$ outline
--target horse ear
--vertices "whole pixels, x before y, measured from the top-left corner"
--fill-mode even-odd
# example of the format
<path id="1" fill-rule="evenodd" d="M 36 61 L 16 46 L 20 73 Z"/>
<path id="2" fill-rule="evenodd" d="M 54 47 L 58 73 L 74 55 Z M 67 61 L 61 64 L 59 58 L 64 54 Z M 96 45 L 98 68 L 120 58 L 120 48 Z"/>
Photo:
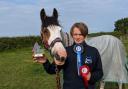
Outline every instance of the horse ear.
<path id="1" fill-rule="evenodd" d="M 42 21 L 45 20 L 46 16 L 44 8 L 40 11 L 40 17 Z"/>
<path id="2" fill-rule="evenodd" d="M 58 18 L 58 13 L 55 7 L 53 11 L 53 16 L 57 18 Z"/>

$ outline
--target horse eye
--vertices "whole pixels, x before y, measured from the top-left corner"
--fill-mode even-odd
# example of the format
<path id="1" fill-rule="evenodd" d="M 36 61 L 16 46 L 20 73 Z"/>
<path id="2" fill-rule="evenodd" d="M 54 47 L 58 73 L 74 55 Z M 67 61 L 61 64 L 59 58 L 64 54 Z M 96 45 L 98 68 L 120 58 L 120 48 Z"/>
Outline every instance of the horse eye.
<path id="1" fill-rule="evenodd" d="M 49 31 L 46 29 L 45 28 L 42 32 L 44 36 L 45 35 L 49 34 Z"/>
<path id="2" fill-rule="evenodd" d="M 50 36 L 50 31 L 49 33 L 48 29 L 43 29 L 42 33 L 43 35 L 44 40 L 48 40 Z"/>
<path id="3" fill-rule="evenodd" d="M 48 31 L 44 31 L 44 34 L 48 33 L 46 32 Z"/>
<path id="4" fill-rule="evenodd" d="M 43 33 L 47 33 L 48 32 L 45 28 L 43 31 Z"/>

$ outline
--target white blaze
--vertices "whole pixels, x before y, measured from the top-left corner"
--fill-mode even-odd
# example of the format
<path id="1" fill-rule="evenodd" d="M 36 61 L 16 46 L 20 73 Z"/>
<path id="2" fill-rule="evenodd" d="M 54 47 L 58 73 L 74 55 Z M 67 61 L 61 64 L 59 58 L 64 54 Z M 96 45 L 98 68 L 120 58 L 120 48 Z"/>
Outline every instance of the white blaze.
<path id="1" fill-rule="evenodd" d="M 59 26 L 55 26 L 51 25 L 53 26 L 48 26 L 47 29 L 48 29 L 50 33 L 50 37 L 48 41 L 49 46 L 50 45 L 52 41 L 56 39 L 56 38 L 60 38 L 62 41 L 61 33 L 60 35 L 61 27 Z M 65 52 L 65 49 L 62 43 L 60 42 L 56 42 L 51 50 L 52 53 L 55 53 L 59 50 L 64 50 Z"/>

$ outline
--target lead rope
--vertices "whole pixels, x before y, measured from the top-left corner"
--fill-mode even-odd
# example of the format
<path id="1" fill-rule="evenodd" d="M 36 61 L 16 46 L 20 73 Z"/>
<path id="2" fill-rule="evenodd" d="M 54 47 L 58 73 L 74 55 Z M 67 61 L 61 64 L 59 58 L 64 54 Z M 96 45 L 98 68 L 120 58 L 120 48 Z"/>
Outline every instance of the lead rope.
<path id="1" fill-rule="evenodd" d="M 66 32 L 68 44 L 69 47 L 70 45 L 69 38 L 69 34 Z"/>
<path id="2" fill-rule="evenodd" d="M 60 78 L 59 70 L 58 69 L 56 64 L 56 70 L 55 68 L 56 75 L 56 79 L 57 89 L 61 89 Z"/>

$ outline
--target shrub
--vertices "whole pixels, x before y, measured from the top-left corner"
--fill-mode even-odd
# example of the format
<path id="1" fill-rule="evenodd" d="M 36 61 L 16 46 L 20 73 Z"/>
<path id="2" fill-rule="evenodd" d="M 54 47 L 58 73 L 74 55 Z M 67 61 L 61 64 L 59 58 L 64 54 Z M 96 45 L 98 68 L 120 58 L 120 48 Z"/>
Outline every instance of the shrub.
<path id="1" fill-rule="evenodd" d="M 33 47 L 34 43 L 37 42 L 41 44 L 41 41 L 39 36 L 28 36 L 24 37 L 4 37 L 0 38 L 0 51 L 4 51 L 5 50 L 18 48 L 29 47 Z"/>

